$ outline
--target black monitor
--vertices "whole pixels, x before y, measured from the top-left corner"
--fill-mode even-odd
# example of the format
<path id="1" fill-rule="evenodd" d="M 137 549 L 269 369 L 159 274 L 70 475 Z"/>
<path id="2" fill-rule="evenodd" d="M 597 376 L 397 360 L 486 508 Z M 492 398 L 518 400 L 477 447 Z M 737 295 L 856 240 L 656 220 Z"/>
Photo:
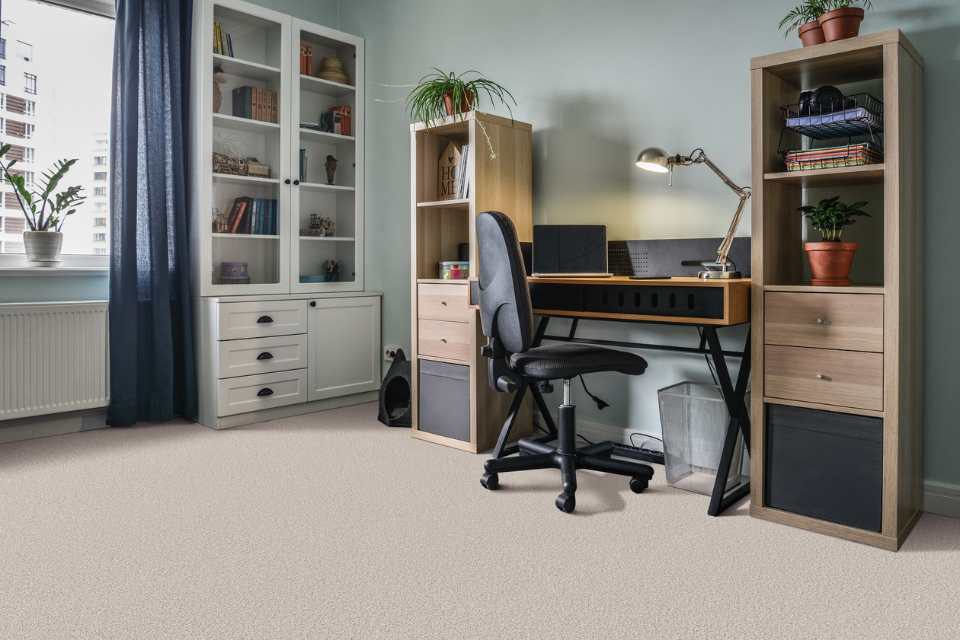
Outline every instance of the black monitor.
<path id="1" fill-rule="evenodd" d="M 605 225 L 534 225 L 533 230 L 533 275 L 604 275 L 608 273 L 608 258 L 606 229 Z"/>

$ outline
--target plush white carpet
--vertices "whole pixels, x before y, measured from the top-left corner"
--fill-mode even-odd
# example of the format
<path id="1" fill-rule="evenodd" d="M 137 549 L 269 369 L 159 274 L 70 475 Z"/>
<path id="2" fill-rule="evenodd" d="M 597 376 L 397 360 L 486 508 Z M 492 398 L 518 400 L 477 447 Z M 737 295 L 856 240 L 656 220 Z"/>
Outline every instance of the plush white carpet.
<path id="1" fill-rule="evenodd" d="M 662 467 L 645 495 L 630 494 L 624 479 L 581 472 L 577 515 L 561 515 L 552 504 L 560 485 L 556 472 L 529 472 L 500 477 L 505 489 L 492 494 L 479 486 L 483 458 L 410 439 L 408 432 L 378 425 L 372 404 L 222 432 L 186 424 L 103 430 L 0 446 L 0 638 L 333 638 L 436 639 L 481 638 L 720 638 L 724 639 L 839 638 L 958 638 L 960 624 L 960 521 L 926 515 L 898 554 L 751 519 L 745 504 L 721 518 L 706 516 L 707 498 L 664 487 Z"/>

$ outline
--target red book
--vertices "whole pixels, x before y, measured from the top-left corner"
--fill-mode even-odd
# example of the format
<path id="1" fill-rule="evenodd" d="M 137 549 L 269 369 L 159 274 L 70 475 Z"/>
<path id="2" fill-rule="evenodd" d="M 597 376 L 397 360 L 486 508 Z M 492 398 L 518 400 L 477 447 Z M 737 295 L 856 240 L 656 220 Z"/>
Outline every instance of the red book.
<path id="1" fill-rule="evenodd" d="M 239 199 L 239 205 L 237 214 L 230 227 L 230 233 L 238 233 L 244 219 L 249 209 L 247 199 L 244 198 Z"/>

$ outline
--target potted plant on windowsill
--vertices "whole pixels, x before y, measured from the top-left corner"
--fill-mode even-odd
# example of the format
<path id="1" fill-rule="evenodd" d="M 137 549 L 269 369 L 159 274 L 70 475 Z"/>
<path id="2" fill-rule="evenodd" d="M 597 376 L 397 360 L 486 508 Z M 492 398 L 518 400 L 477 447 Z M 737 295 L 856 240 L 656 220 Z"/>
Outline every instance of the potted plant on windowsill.
<path id="1" fill-rule="evenodd" d="M 824 11 L 824 0 L 806 0 L 792 9 L 780 22 L 779 29 L 784 32 L 785 38 L 795 30 L 798 34 L 804 47 L 825 42 L 824 34 L 818 19 Z"/>
<path id="2" fill-rule="evenodd" d="M 67 217 L 74 214 L 85 199 L 82 186 L 72 186 L 55 193 L 61 180 L 78 159 L 56 160 L 51 169 L 42 174 L 39 191 L 28 191 L 24 174 L 12 172 L 17 159 L 6 163 L 2 161 L 11 148 L 8 143 L 0 146 L 0 168 L 4 179 L 14 187 L 14 195 L 30 229 L 23 232 L 24 244 L 27 260 L 36 266 L 52 267 L 59 264 L 63 238 L 62 227 Z"/>
<path id="3" fill-rule="evenodd" d="M 865 14 L 865 9 L 872 8 L 871 0 L 823 0 L 823 11 L 818 20 L 823 31 L 825 40 L 828 42 L 855 37 L 859 34 L 859 29 Z"/>
<path id="4" fill-rule="evenodd" d="M 858 247 L 857 242 L 842 242 L 842 233 L 844 228 L 855 223 L 857 217 L 870 215 L 862 209 L 867 203 L 863 201 L 848 204 L 840 201 L 839 195 L 819 201 L 818 205 L 808 205 L 800 207 L 800 212 L 821 235 L 822 242 L 804 242 L 811 270 L 811 284 L 818 286 L 846 286 L 850 284 L 849 276 L 855 252 Z"/>
<path id="5" fill-rule="evenodd" d="M 499 102 L 512 114 L 510 102 L 516 105 L 516 101 L 510 92 L 501 85 L 484 77 L 478 72 L 472 70 L 459 74 L 435 68 L 434 72 L 421 78 L 416 86 L 408 96 L 407 101 L 411 117 L 416 122 L 430 122 L 465 113 L 479 107 L 484 97 L 493 105 Z M 471 75 L 476 75 L 472 80 L 467 78 Z"/>

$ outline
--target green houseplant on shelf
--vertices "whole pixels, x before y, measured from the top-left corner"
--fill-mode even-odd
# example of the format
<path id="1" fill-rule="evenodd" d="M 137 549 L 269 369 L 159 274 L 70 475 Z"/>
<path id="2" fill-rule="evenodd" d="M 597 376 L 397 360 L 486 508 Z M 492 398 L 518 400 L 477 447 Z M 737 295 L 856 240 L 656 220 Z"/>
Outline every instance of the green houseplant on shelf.
<path id="1" fill-rule="evenodd" d="M 429 122 L 443 119 L 449 116 L 458 116 L 479 107 L 485 98 L 491 105 L 502 104 L 512 114 L 510 103 L 517 104 L 511 93 L 503 86 L 482 76 L 479 72 L 472 70 L 459 74 L 434 68 L 434 72 L 422 77 L 408 95 L 407 100 L 410 114 L 414 122 Z"/>
<path id="2" fill-rule="evenodd" d="M 871 0 L 822 0 L 823 11 L 818 20 L 823 31 L 826 42 L 855 37 L 859 34 L 859 29 L 865 14 L 865 9 L 872 8 Z"/>
<path id="3" fill-rule="evenodd" d="M 858 247 L 856 242 L 842 242 L 842 235 L 844 228 L 855 223 L 857 217 L 870 217 L 863 209 L 867 202 L 861 201 L 849 204 L 841 201 L 838 195 L 821 201 L 816 205 L 801 206 L 799 210 L 809 222 L 812 228 L 820 233 L 822 240 L 818 242 L 805 242 L 804 247 L 807 254 L 811 271 L 811 284 L 819 286 L 846 286 L 850 284 L 849 276 L 855 252 Z"/>
<path id="4" fill-rule="evenodd" d="M 14 195 L 30 229 L 23 232 L 25 251 L 28 261 L 37 266 L 56 266 L 60 261 L 63 234 L 62 227 L 67 217 L 74 214 L 86 197 L 81 186 L 71 186 L 57 192 L 58 185 L 78 159 L 57 160 L 50 169 L 43 173 L 39 185 L 39 190 L 34 191 L 28 190 L 24 174 L 14 171 L 15 159 L 7 163 L 2 160 L 11 149 L 11 144 L 0 145 L 0 169 L 3 179 L 14 187 Z"/>
<path id="5" fill-rule="evenodd" d="M 793 30 L 797 32 L 804 47 L 825 42 L 824 34 L 818 19 L 820 15 L 824 13 L 824 0 L 805 0 L 796 6 L 780 21 L 779 28 L 786 38 Z"/>

